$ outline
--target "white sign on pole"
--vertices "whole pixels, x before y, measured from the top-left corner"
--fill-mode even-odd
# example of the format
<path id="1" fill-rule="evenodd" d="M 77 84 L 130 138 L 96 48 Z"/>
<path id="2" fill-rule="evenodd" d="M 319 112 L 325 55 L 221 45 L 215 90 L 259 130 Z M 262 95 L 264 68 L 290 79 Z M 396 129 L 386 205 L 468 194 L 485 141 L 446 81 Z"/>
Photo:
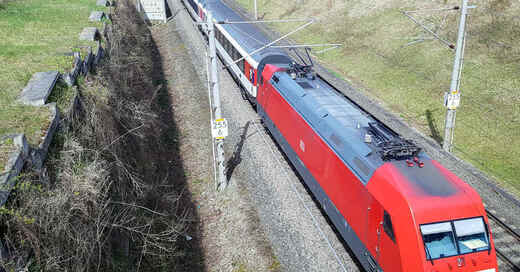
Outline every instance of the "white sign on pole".
<path id="1" fill-rule="evenodd" d="M 223 119 L 218 119 L 213 122 L 212 131 L 212 136 L 216 139 L 223 139 L 228 136 L 228 127 L 227 120 Z"/>
<path id="2" fill-rule="evenodd" d="M 139 4 L 147 19 L 152 21 L 153 20 L 159 20 L 166 21 L 166 11 L 165 0 L 139 0 Z"/>
<path id="3" fill-rule="evenodd" d="M 448 109 L 453 110 L 455 110 L 460 104 L 460 92 L 459 92 L 456 90 L 454 90 L 449 93 L 445 93 L 445 105 Z"/>

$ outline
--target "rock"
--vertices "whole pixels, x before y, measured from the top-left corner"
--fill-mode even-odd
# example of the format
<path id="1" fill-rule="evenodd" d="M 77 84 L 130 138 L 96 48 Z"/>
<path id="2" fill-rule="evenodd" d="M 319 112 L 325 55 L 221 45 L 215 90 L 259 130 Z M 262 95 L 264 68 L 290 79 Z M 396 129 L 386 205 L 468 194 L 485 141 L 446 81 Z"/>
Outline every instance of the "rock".
<path id="1" fill-rule="evenodd" d="M 89 17 L 89 21 L 95 22 L 96 21 L 100 21 L 105 17 L 105 13 L 102 11 L 92 11 Z"/>
<path id="2" fill-rule="evenodd" d="M 111 5 L 110 1 L 106 0 L 98 0 L 97 2 L 97 6 L 103 6 L 107 7 L 105 6 L 109 6 Z"/>
<path id="3" fill-rule="evenodd" d="M 81 40 L 94 41 L 99 39 L 100 38 L 100 34 L 97 28 L 95 27 L 85 27 L 80 34 L 79 39 Z"/>
<path id="4" fill-rule="evenodd" d="M 30 80 L 27 85 L 23 90 L 18 100 L 23 103 L 28 105 L 39 106 L 44 105 L 47 99 L 55 85 L 59 75 L 58 71 L 50 71 L 46 72 L 39 72 L 34 74 Z"/>
<path id="5" fill-rule="evenodd" d="M 13 135 L 7 135 L 2 137 L 1 139 L 4 140 L 9 138 L 13 139 L 13 143 L 16 148 L 16 150 L 9 155 L 8 160 L 4 168 L 5 169 L 0 169 L 0 206 L 3 206 L 7 200 L 12 189 L 16 185 L 17 177 L 21 171 L 26 160 L 29 154 L 29 147 L 26 139 L 23 134 L 15 134 Z"/>

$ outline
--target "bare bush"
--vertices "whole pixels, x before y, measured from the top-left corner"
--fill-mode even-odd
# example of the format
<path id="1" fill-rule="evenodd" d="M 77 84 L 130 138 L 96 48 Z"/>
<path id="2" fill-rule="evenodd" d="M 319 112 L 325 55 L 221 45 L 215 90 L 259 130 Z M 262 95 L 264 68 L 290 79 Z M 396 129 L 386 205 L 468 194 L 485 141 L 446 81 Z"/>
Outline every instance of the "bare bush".
<path id="1" fill-rule="evenodd" d="M 54 271 L 155 271 L 167 267 L 174 270 L 178 258 L 184 255 L 178 244 L 178 238 L 184 236 L 189 223 L 189 214 L 183 202 L 183 187 L 175 179 L 182 174 L 173 172 L 169 163 L 178 158 L 167 134 L 169 129 L 159 118 L 162 107 L 156 100 L 156 95 L 162 87 L 154 82 L 154 77 L 157 73 L 154 61 L 154 44 L 147 26 L 139 18 L 133 6 L 126 1 L 120 1 L 109 32 L 110 39 L 109 58 L 100 69 L 102 76 L 93 79 L 86 88 L 81 90 L 81 114 L 69 115 L 76 117 L 70 120 L 70 129 L 60 133 L 53 143 L 53 154 L 47 164 L 51 170 L 51 181 L 48 185 L 36 174 L 27 174 L 20 184 L 28 184 L 27 188 L 19 188 L 10 201 L 9 206 L 0 213 L 5 226 L 4 234 L 12 257 L 2 265 L 7 268 L 22 267 L 27 259 L 31 259 L 33 270 Z"/>

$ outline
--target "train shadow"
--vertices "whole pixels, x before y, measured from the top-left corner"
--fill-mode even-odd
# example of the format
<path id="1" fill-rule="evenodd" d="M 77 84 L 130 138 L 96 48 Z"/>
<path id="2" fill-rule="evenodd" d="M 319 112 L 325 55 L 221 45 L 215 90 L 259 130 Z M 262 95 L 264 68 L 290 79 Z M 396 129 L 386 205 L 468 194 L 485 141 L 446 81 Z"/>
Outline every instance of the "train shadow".
<path id="1" fill-rule="evenodd" d="M 241 152 L 242 154 L 243 147 L 247 139 L 253 136 L 258 132 L 256 131 L 255 131 L 249 134 L 248 133 L 251 122 L 255 122 L 253 121 L 247 121 L 245 125 L 240 129 L 242 129 L 242 133 L 240 135 L 240 139 L 236 145 L 235 145 L 233 153 L 229 160 L 227 161 L 226 166 L 226 177 L 228 181 L 230 181 L 234 171 L 236 168 L 242 161 Z"/>

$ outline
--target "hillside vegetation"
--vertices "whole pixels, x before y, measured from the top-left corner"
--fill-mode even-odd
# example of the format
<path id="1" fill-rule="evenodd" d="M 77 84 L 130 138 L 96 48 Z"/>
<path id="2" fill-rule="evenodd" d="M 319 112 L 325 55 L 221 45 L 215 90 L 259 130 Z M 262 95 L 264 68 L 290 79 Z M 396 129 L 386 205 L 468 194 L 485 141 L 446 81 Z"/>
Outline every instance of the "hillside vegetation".
<path id="1" fill-rule="evenodd" d="M 6 205 L 0 208 L 0 237 L 10 254 L 0 260 L 0 271 L 6 271 L 186 271 L 185 265 L 193 266 L 186 255 L 200 256 L 197 243 L 184 238 L 191 224 L 193 207 L 185 182 L 183 165 L 179 158 L 177 128 L 171 117 L 173 113 L 169 95 L 165 89 L 160 56 L 149 29 L 136 10 L 132 1 L 120 0 L 108 30 L 107 55 L 96 74 L 92 74 L 79 85 L 78 106 L 72 111 L 64 113 L 60 128 L 53 140 L 44 169 L 38 172 L 28 168 L 19 178 L 18 184 Z"/>
<path id="2" fill-rule="evenodd" d="M 89 45 L 96 51 L 96 43 L 88 41 L 79 41 L 79 34 L 84 27 L 94 26 L 101 30 L 102 22 L 89 22 L 88 18 L 92 10 L 108 11 L 108 8 L 96 6 L 96 0 L 0 0 L 0 62 L 0 135 L 19 133 L 24 133 L 31 145 L 36 146 L 41 139 L 42 131 L 45 127 L 49 114 L 48 108 L 27 106 L 17 102 L 17 98 L 34 73 L 55 70 L 63 73 L 73 69 L 73 59 L 72 52 L 81 52 L 83 58 Z M 68 102 L 73 94 L 72 90 L 60 81 L 48 99 L 58 103 L 59 110 L 62 110 L 62 101 Z M 0 157 L 6 154 L 0 150 Z"/>
<path id="3" fill-rule="evenodd" d="M 284 1 L 258 0 L 258 15 L 265 19 L 314 17 L 319 21 L 293 36 L 294 40 L 301 43 L 343 43 L 342 48 L 315 55 L 320 62 L 340 76 L 350 81 L 370 96 L 382 102 L 388 108 L 424 133 L 442 143 L 445 111 L 443 104 L 443 93 L 449 89 L 454 52 L 405 17 L 400 11 L 446 8 L 461 5 L 461 1 L 443 0 L 428 1 L 376 0 L 324 0 L 314 1 L 294 0 Z M 464 65 L 461 85 L 462 101 L 458 110 L 454 143 L 454 151 L 456 155 L 470 162 L 501 181 L 514 191 L 518 192 L 520 188 L 520 81 L 520 48 L 518 44 L 520 40 L 520 2 L 511 0 L 488 0 L 484 1 L 469 1 L 478 8 L 470 10 Z M 427 11 L 413 14 L 417 19 L 430 27 L 445 39 L 455 43 L 458 26 L 459 11 Z M 285 33 L 295 28 L 297 23 L 272 24 L 278 32 Z M 253 0 L 237 0 L 242 5 L 252 12 Z"/>

